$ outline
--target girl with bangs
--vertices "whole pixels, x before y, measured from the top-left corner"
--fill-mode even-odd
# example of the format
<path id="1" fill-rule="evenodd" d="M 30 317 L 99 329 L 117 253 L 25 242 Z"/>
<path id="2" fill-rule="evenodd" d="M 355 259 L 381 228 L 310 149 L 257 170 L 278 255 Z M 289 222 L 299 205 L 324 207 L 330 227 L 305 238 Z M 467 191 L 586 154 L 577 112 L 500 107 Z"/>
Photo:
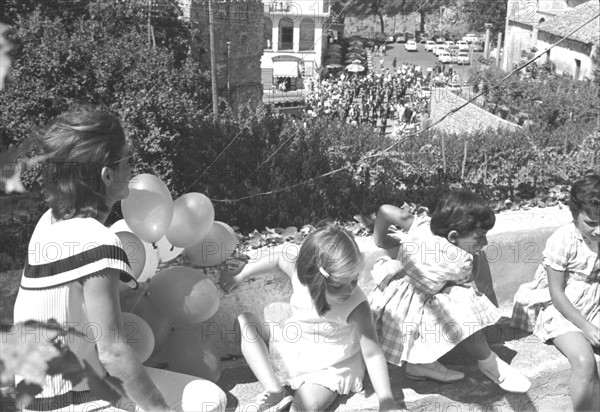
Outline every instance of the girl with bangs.
<path id="1" fill-rule="evenodd" d="M 464 373 L 445 368 L 438 359 L 460 344 L 478 362 L 479 370 L 506 391 L 521 393 L 529 390 L 531 383 L 521 373 L 499 358 L 489 347 L 483 329 L 496 323 L 501 317 L 500 312 L 476 286 L 475 279 L 478 274 L 479 253 L 487 243 L 486 233 L 494 226 L 495 216 L 484 200 L 469 190 L 457 190 L 449 193 L 439 202 L 431 218 L 425 214 L 416 217 L 400 208 L 389 205 L 380 206 L 375 222 L 374 239 L 377 246 L 388 249 L 400 246 L 396 260 L 385 257 L 377 261 L 372 273 L 376 286 L 369 297 L 382 347 L 388 362 L 401 366 L 406 362 L 405 375 L 412 380 L 431 380 L 443 383 L 455 382 L 464 379 Z M 407 232 L 407 239 L 402 242 L 388 234 L 388 228 L 393 224 Z"/>
<path id="2" fill-rule="evenodd" d="M 363 266 L 362 256 L 353 236 L 339 226 L 330 224 L 321 227 L 309 235 L 303 243 L 296 258 L 287 256 L 283 247 L 275 250 L 275 258 L 270 254 L 256 262 L 245 265 L 239 273 L 231 272 L 221 277 L 221 286 L 228 292 L 249 276 L 270 272 L 278 268 L 291 278 L 293 293 L 290 300 L 292 316 L 280 325 L 266 323 L 253 313 L 243 313 L 238 318 L 241 335 L 241 350 L 248 364 L 266 391 L 258 398 L 257 410 L 275 412 L 290 407 L 290 411 L 325 411 L 338 396 L 361 391 L 366 367 L 378 398 L 381 411 L 399 410 L 404 409 L 393 399 L 386 361 L 379 345 L 372 316 L 364 292 L 356 285 Z M 282 385 L 289 385 L 295 392 L 293 397 Z"/>

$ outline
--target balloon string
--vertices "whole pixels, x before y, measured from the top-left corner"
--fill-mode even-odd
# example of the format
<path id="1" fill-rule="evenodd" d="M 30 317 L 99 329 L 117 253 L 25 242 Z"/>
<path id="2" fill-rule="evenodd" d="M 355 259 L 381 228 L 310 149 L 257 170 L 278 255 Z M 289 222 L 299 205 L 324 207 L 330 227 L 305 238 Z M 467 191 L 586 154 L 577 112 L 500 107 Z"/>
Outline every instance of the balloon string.
<path id="1" fill-rule="evenodd" d="M 174 245 L 171 245 L 170 251 L 173 251 L 174 249 Z"/>
<path id="2" fill-rule="evenodd" d="M 145 289 L 142 293 L 140 293 L 138 298 L 135 303 L 130 310 L 131 312 L 132 314 L 137 305 L 141 300 L 146 293 L 147 293 Z"/>

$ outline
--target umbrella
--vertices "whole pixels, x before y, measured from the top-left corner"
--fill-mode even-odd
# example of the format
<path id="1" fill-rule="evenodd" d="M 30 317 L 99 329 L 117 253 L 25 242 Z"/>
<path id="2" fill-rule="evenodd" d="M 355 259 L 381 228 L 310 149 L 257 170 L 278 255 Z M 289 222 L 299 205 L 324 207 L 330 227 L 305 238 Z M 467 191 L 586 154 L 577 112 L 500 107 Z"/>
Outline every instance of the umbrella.
<path id="1" fill-rule="evenodd" d="M 324 63 L 325 65 L 330 64 L 339 64 L 341 63 L 341 59 L 337 58 L 327 58 Z"/>
<path id="2" fill-rule="evenodd" d="M 341 45 L 337 44 L 331 44 L 333 45 L 329 45 L 328 49 L 330 50 L 333 49 L 341 49 L 342 47 Z"/>
<path id="3" fill-rule="evenodd" d="M 350 46 L 348 49 L 349 52 L 363 52 L 365 51 L 363 47 L 354 46 Z"/>
<path id="4" fill-rule="evenodd" d="M 348 42 L 352 45 L 354 45 L 363 46 L 363 42 L 361 40 L 355 39 Z"/>
<path id="5" fill-rule="evenodd" d="M 362 59 L 349 59 L 344 62 L 347 64 L 363 64 L 364 62 L 364 60 Z"/>
<path id="6" fill-rule="evenodd" d="M 336 57 L 341 57 L 341 52 L 337 51 L 328 51 L 326 54 L 327 57 L 335 56 Z"/>
<path id="7" fill-rule="evenodd" d="M 364 59 L 365 57 L 364 55 L 357 53 L 350 53 L 345 56 L 349 59 Z"/>
<path id="8" fill-rule="evenodd" d="M 352 72 L 361 72 L 365 70 L 364 66 L 357 64 L 351 64 L 347 66 L 346 65 L 346 70 Z"/>
<path id="9" fill-rule="evenodd" d="M 331 62 L 326 64 L 325 63 L 325 68 L 326 67 L 330 69 L 335 69 L 343 67 L 342 64 Z"/>

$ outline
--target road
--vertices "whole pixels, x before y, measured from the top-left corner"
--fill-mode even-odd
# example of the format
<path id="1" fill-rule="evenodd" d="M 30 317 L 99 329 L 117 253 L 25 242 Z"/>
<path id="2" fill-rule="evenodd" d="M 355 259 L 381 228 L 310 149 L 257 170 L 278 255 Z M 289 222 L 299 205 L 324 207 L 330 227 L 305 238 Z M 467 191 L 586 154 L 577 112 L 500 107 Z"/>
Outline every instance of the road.
<path id="1" fill-rule="evenodd" d="M 392 69 L 392 62 L 394 57 L 397 57 L 397 65 L 400 66 L 403 64 L 413 64 L 421 66 L 424 71 L 429 67 L 434 67 L 439 59 L 431 52 L 424 51 L 424 44 L 418 44 L 418 52 L 407 52 L 404 47 L 404 43 L 387 43 L 386 52 L 387 56 L 384 56 L 384 68 Z M 461 83 L 469 80 L 469 72 L 472 66 L 473 65 L 462 65 L 452 64 L 453 70 L 459 73 Z M 376 73 L 379 68 L 379 57 L 373 57 L 373 61 Z M 473 60 L 477 66 L 477 59 L 483 53 L 479 52 L 473 52 Z M 447 64 L 446 67 L 451 66 Z"/>

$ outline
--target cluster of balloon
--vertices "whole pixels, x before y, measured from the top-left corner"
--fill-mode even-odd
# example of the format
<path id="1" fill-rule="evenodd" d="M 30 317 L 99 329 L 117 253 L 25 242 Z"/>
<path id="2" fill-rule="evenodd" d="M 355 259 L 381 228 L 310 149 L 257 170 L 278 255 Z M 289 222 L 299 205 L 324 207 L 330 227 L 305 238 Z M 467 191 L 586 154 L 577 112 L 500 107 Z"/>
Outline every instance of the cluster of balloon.
<path id="1" fill-rule="evenodd" d="M 165 359 L 171 369 L 181 373 L 197 376 L 211 381 L 216 383 L 219 379 L 221 375 L 221 362 L 220 357 L 216 349 L 199 330 L 181 328 L 173 331 L 164 348 Z"/>
<path id="2" fill-rule="evenodd" d="M 212 225 L 207 235 L 197 243 L 184 249 L 184 256 L 192 263 L 199 266 L 206 267 L 214 266 L 222 263 L 232 256 L 235 251 L 237 242 L 237 238 L 232 228 L 223 222 L 215 221 Z"/>
<path id="3" fill-rule="evenodd" d="M 219 292 L 214 283 L 200 271 L 185 266 L 174 266 L 157 272 L 159 262 L 168 262 L 183 253 L 189 262 L 202 267 L 214 266 L 222 263 L 235 252 L 237 238 L 232 228 L 222 222 L 216 222 L 214 208 L 209 198 L 199 193 L 186 193 L 174 201 L 166 185 L 156 175 L 142 174 L 132 178 L 129 185 L 130 195 L 121 204 L 124 219 L 115 223 L 111 228 L 118 236 L 128 257 L 133 275 L 142 286 L 134 292 L 125 285 L 120 287 L 124 326 L 126 337 L 142 361 L 159 352 L 165 356 L 171 370 L 199 376 L 216 382 L 220 376 L 221 366 L 217 351 L 200 332 L 185 328 L 172 330 L 175 325 L 192 325 L 202 323 L 214 316 L 220 306 Z"/>

